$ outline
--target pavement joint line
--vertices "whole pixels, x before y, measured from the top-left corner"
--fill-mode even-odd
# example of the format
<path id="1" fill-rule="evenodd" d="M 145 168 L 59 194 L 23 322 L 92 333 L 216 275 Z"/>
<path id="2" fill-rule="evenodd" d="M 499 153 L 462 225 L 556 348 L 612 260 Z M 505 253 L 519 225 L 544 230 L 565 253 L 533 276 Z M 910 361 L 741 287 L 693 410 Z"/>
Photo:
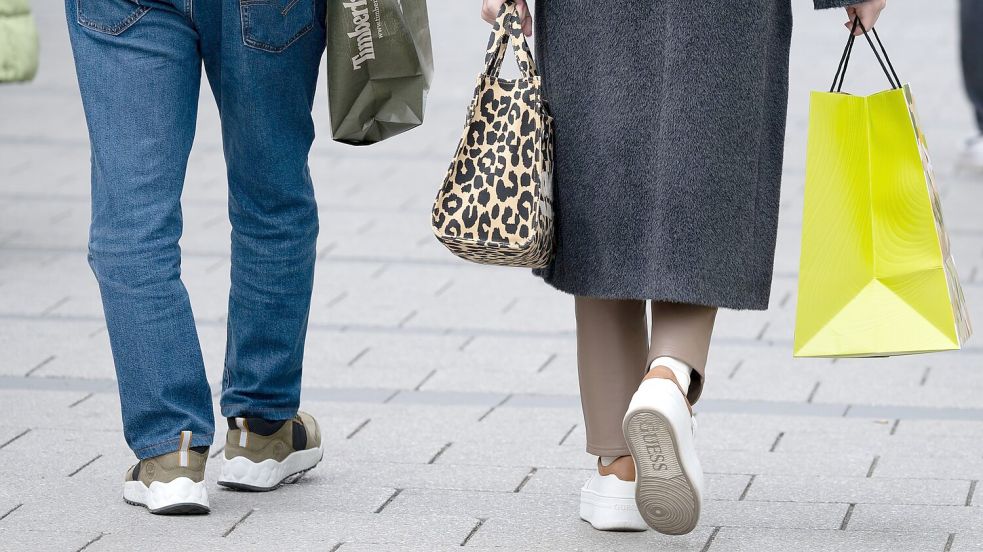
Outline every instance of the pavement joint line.
<path id="1" fill-rule="evenodd" d="M 344 541 L 335 544 L 328 552 L 337 552 L 345 543 Z"/>
<path id="2" fill-rule="evenodd" d="M 931 366 L 926 366 L 924 370 L 923 374 L 920 380 L 919 386 L 925 386 L 929 376 L 931 370 Z"/>
<path id="3" fill-rule="evenodd" d="M 25 373 L 24 377 L 26 378 L 31 377 L 31 375 L 46 365 L 56 359 L 56 355 L 50 355 Z"/>
<path id="4" fill-rule="evenodd" d="M 769 450 L 769 452 L 775 452 L 776 449 L 779 445 L 781 441 L 785 434 L 784 430 L 783 432 L 779 432 L 777 436 Z"/>
<path id="5" fill-rule="evenodd" d="M 476 338 L 477 337 L 473 335 L 469 335 L 459 347 L 458 350 L 460 351 L 464 351 Z"/>
<path id="6" fill-rule="evenodd" d="M 403 492 L 404 488 L 395 488 L 393 493 L 372 513 L 379 514 L 389 505 Z"/>
<path id="7" fill-rule="evenodd" d="M 837 403 L 809 403 L 790 401 L 715 399 L 701 399 L 698 414 L 720 413 L 823 417 L 843 417 L 849 414 L 854 418 L 886 420 L 952 420 L 983 421 L 983 408 L 951 408 L 896 405 L 860 406 Z M 413 403 L 440 406 L 474 406 L 477 401 L 487 400 L 489 393 L 466 391 L 436 391 L 416 392 L 411 389 L 356 388 L 344 387 L 305 387 L 303 389 L 308 400 L 323 402 L 352 402 L 374 404 L 388 404 L 401 394 L 417 396 Z M 80 378 L 47 376 L 37 377 L 9 376 L 0 375 L 0 391 L 51 391 L 55 392 L 76 391 L 113 394 L 118 392 L 117 380 L 108 378 Z M 576 394 L 536 394 L 514 393 L 505 396 L 493 409 L 503 405 L 516 408 L 534 407 L 563 408 L 576 406 L 580 402 Z M 496 396 L 504 396 L 499 393 L 491 393 Z"/>
<path id="8" fill-rule="evenodd" d="M 746 485 L 738 499 L 738 501 L 744 501 L 748 494 L 751 487 L 757 476 L 757 474 L 752 474 L 749 479 L 747 485 Z"/>
<path id="9" fill-rule="evenodd" d="M 757 335 L 755 341 L 759 341 L 763 340 L 764 336 L 769 328 L 771 324 L 771 322 L 767 320 Z"/>
<path id="10" fill-rule="evenodd" d="M 779 307 L 781 308 L 785 308 L 785 307 L 790 299 L 791 299 L 792 293 L 791 291 L 787 291 L 779 303 Z"/>
<path id="11" fill-rule="evenodd" d="M 324 257 L 329 255 L 333 250 L 337 248 L 337 242 L 331 242 L 324 247 L 319 251 L 317 253 L 317 257 Z"/>
<path id="12" fill-rule="evenodd" d="M 476 524 L 467 535 L 461 543 L 460 546 L 463 548 L 478 531 L 487 520 L 487 518 L 479 518 Z"/>
<path id="13" fill-rule="evenodd" d="M 575 339 L 576 335 L 574 330 L 544 330 L 522 329 L 515 330 L 505 329 L 463 327 L 439 327 L 425 326 L 409 327 L 357 324 L 310 323 L 308 327 L 313 331 L 325 331 L 391 335 L 462 336 L 475 336 L 525 339 L 534 338 L 557 339 Z M 68 315 L 46 316 L 18 313 L 0 313 L 0 321 L 35 322 L 59 322 L 72 323 L 81 322 L 104 323 L 104 317 L 92 315 Z M 719 337 L 714 339 L 714 345 L 768 349 L 791 347 L 793 341 L 786 339 L 771 339 L 763 341 L 740 337 Z M 198 327 L 223 327 L 227 324 L 224 316 L 219 318 L 199 318 L 194 321 Z M 961 352 L 969 354 L 983 354 L 983 345 L 962 347 Z"/>
<path id="14" fill-rule="evenodd" d="M 370 351 L 370 347 L 366 347 L 354 356 L 347 364 L 347 366 L 351 367 L 359 360 Z"/>
<path id="15" fill-rule="evenodd" d="M 433 369 L 412 389 L 415 391 L 420 391 L 423 385 L 424 385 L 437 373 L 437 369 Z"/>
<path id="16" fill-rule="evenodd" d="M 0 516 L 0 521 L 2 521 L 20 508 L 25 504 L 21 503 L 18 503 L 17 505 L 12 508 L 1 515 Z"/>
<path id="17" fill-rule="evenodd" d="M 510 394 L 506 395 L 502 400 L 492 407 L 478 418 L 477 422 L 482 422 L 486 418 L 494 411 L 498 408 L 502 406 L 514 396 L 511 392 Z"/>
<path id="18" fill-rule="evenodd" d="M 965 506 L 972 506 L 972 504 L 976 489 L 978 484 L 978 480 L 971 480 L 970 486 L 965 503 Z"/>
<path id="19" fill-rule="evenodd" d="M 739 370 L 742 366 L 744 362 L 744 359 L 740 359 L 734 366 L 728 376 L 728 379 L 732 379 L 735 377 Z"/>
<path id="20" fill-rule="evenodd" d="M 351 439 L 370 423 L 371 419 L 372 418 L 368 418 L 361 423 L 350 433 L 346 437 L 346 441 Z"/>
<path id="21" fill-rule="evenodd" d="M 382 263 L 376 270 L 371 273 L 370 279 L 377 279 L 383 275 L 390 267 L 390 263 Z"/>
<path id="22" fill-rule="evenodd" d="M 950 552 L 954 543 L 955 538 L 956 534 L 954 533 L 949 533 L 944 547 L 943 552 Z"/>
<path id="23" fill-rule="evenodd" d="M 228 529 L 221 535 L 224 538 L 228 537 L 235 529 L 253 514 L 256 510 L 255 508 L 251 508 L 240 518 Z"/>
<path id="24" fill-rule="evenodd" d="M 0 450 L 11 444 L 32 431 L 29 427 L 22 432 L 5 442 L 0 445 Z"/>
<path id="25" fill-rule="evenodd" d="M 220 455 L 224 450 L 225 449 L 225 445 L 221 445 L 217 450 L 210 455 L 210 459 L 213 459 Z"/>
<path id="26" fill-rule="evenodd" d="M 398 396 L 401 392 L 401 390 L 397 390 L 390 394 L 384 401 L 383 399 L 383 404 L 387 404 L 389 403 Z"/>
<path id="27" fill-rule="evenodd" d="M 77 406 L 94 396 L 94 392 L 90 392 L 84 396 L 80 399 L 74 402 L 69 405 L 69 408 L 73 408 Z"/>
<path id="28" fill-rule="evenodd" d="M 839 530 L 844 531 L 847 529 L 849 523 L 857 503 L 849 503 L 849 505 L 840 526 Z"/>
<path id="29" fill-rule="evenodd" d="M 717 535 L 721 529 L 721 526 L 715 526 L 711 532 L 706 542 L 700 552 L 708 552 L 710 549 Z"/>
<path id="30" fill-rule="evenodd" d="M 452 446 L 453 442 L 448 442 L 440 448 L 434 455 L 434 456 L 430 458 L 427 464 L 430 465 L 434 464 L 441 455 Z"/>
<path id="31" fill-rule="evenodd" d="M 550 355 L 537 370 L 537 373 L 541 373 L 559 356 L 555 353 L 551 353 Z"/>
<path id="32" fill-rule="evenodd" d="M 895 435 L 899 426 L 901 419 L 900 418 L 896 418 L 890 430 L 889 435 Z"/>
<path id="33" fill-rule="evenodd" d="M 573 424 L 570 428 L 564 435 L 561 439 L 558 444 L 558 446 L 562 446 L 579 424 Z"/>
<path id="34" fill-rule="evenodd" d="M 501 311 L 502 314 L 506 314 L 518 303 L 519 299 L 515 297 L 506 304 Z"/>
<path id="35" fill-rule="evenodd" d="M 538 471 L 538 467 L 532 467 L 528 473 L 524 477 L 516 487 L 513 491 L 513 493 L 519 493 L 524 487 Z"/>
<path id="36" fill-rule="evenodd" d="M 880 459 L 880 455 L 875 455 L 867 472 L 866 478 L 872 478 Z"/>
<path id="37" fill-rule="evenodd" d="M 70 300 L 70 296 L 65 296 L 60 299 L 50 306 L 41 311 L 40 316 L 46 316 L 50 314 L 59 307 L 66 303 Z"/>
<path id="38" fill-rule="evenodd" d="M 96 537 L 87 542 L 81 547 L 76 550 L 76 552 L 82 552 L 90 546 L 101 539 L 106 534 L 101 532 L 96 536 Z"/>
<path id="39" fill-rule="evenodd" d="M 73 477 L 87 467 L 99 459 L 104 455 L 98 454 L 93 458 L 82 465 L 72 472 L 68 474 L 68 477 Z"/>
<path id="40" fill-rule="evenodd" d="M 442 286 L 435 291 L 434 296 L 439 297 L 453 286 L 454 279 L 448 279 Z"/>
<path id="41" fill-rule="evenodd" d="M 415 317 L 417 316 L 419 310 L 414 309 L 405 317 L 398 323 L 397 328 L 402 328 Z"/>
<path id="42" fill-rule="evenodd" d="M 326 303 L 325 308 L 331 308 L 335 306 L 345 299 L 348 295 L 348 291 L 343 291 Z"/>
<path id="43" fill-rule="evenodd" d="M 821 384 L 821 381 L 817 381 L 811 391 L 807 398 L 806 403 L 812 404 Z"/>

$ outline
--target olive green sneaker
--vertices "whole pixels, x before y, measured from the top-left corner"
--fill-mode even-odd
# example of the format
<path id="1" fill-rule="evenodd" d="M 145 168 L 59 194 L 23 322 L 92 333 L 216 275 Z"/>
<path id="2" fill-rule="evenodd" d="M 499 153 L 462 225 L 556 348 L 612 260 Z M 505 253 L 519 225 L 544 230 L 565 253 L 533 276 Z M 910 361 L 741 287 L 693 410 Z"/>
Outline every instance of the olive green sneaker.
<path id="1" fill-rule="evenodd" d="M 207 447 L 190 448 L 191 431 L 184 431 L 181 435 L 181 441 L 178 451 L 142 460 L 128 470 L 124 480 L 123 497 L 127 503 L 145 507 L 153 514 L 207 514 L 210 510 L 204 478 L 205 465 L 207 460 Z"/>
<path id="2" fill-rule="evenodd" d="M 251 491 L 270 491 L 285 483 L 294 483 L 305 473 L 316 466 L 323 457 L 319 427 L 315 419 L 307 413 L 300 412 L 291 420 L 269 421 L 259 418 L 228 418 L 229 429 L 224 454 L 225 458 L 218 484 L 233 489 Z"/>

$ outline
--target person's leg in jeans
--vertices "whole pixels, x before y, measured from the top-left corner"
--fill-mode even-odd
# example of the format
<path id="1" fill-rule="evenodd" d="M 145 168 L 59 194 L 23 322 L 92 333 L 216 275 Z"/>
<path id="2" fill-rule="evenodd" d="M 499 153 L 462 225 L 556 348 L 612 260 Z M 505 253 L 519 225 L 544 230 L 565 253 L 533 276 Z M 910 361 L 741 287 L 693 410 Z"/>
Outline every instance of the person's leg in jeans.
<path id="1" fill-rule="evenodd" d="M 200 60 L 197 34 L 185 12 L 164 2 L 152 2 L 153 9 L 121 0 L 66 0 L 68 25 L 92 148 L 92 213 L 88 256 L 100 288 L 118 378 L 125 439 L 140 460 L 177 450 L 183 431 L 192 431 L 192 446 L 210 446 L 214 426 L 211 399 L 188 295 L 180 277 L 181 260 L 178 242 L 182 232 L 181 196 L 188 157 L 194 136 L 200 81 Z"/>
<path id="2" fill-rule="evenodd" d="M 974 109 L 979 132 L 983 135 L 983 32 L 983 0 L 961 0 L 960 12 L 961 32 L 961 54 L 964 79 L 968 94 Z"/>
<path id="3" fill-rule="evenodd" d="M 304 348 L 312 291 L 319 218 L 307 161 L 314 137 L 312 111 L 321 57 L 325 49 L 324 2 L 313 0 L 285 0 L 266 3 L 244 3 L 239 0 L 215 0 L 199 12 L 205 69 L 220 112 L 229 190 L 229 214 L 232 225 L 232 257 L 227 346 L 221 403 L 222 414 L 229 419 L 226 458 L 219 484 L 255 490 L 276 488 L 284 478 L 312 467 L 321 459 L 317 424 L 308 414 L 298 415 Z M 241 433 L 252 432 L 254 445 L 282 433 L 292 455 L 272 458 L 280 467 L 272 473 L 258 466 L 264 453 L 250 448 Z M 293 425 L 303 427 L 308 438 L 301 442 L 293 439 Z"/>
<path id="4" fill-rule="evenodd" d="M 122 0 L 66 0 L 68 24 L 92 147 L 92 212 L 88 259 L 99 284 L 118 379 L 125 439 L 139 459 L 124 478 L 123 499 L 158 513 L 206 513 L 209 509 L 203 471 L 214 429 L 211 398 L 189 299 L 180 277 L 181 258 L 178 243 L 183 228 L 180 198 L 195 128 L 200 82 L 198 37 L 185 2 L 146 1 L 138 4 Z"/>

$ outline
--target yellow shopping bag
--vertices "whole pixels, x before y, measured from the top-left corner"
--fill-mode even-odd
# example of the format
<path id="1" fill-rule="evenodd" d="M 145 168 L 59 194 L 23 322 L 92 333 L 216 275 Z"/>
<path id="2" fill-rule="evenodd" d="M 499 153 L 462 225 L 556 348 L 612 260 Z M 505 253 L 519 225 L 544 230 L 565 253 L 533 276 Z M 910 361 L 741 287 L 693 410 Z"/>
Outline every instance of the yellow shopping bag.
<path id="1" fill-rule="evenodd" d="M 854 41 L 852 34 L 830 92 L 814 92 L 811 97 L 802 244 L 794 351 L 796 357 L 849 357 L 882 356 L 959 349 L 971 334 L 971 327 L 950 249 L 925 138 L 921 133 L 910 89 L 901 85 L 875 31 L 884 58 L 873 48 L 893 88 L 864 98 L 839 93 Z"/>

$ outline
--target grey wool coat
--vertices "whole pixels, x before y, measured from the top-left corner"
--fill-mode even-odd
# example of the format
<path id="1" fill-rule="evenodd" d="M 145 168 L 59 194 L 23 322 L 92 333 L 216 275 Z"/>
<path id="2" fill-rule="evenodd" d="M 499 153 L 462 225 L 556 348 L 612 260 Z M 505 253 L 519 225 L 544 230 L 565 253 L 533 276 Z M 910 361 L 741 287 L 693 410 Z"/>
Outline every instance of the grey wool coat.
<path id="1" fill-rule="evenodd" d="M 536 41 L 545 94 L 555 118 L 556 146 L 555 191 L 557 250 L 552 266 L 535 271 L 553 286 L 571 294 L 601 298 L 644 299 L 743 309 L 768 308 L 776 238 L 786 116 L 792 0 L 536 0 Z M 841 7 L 860 0 L 814 0 L 817 8 Z"/>

